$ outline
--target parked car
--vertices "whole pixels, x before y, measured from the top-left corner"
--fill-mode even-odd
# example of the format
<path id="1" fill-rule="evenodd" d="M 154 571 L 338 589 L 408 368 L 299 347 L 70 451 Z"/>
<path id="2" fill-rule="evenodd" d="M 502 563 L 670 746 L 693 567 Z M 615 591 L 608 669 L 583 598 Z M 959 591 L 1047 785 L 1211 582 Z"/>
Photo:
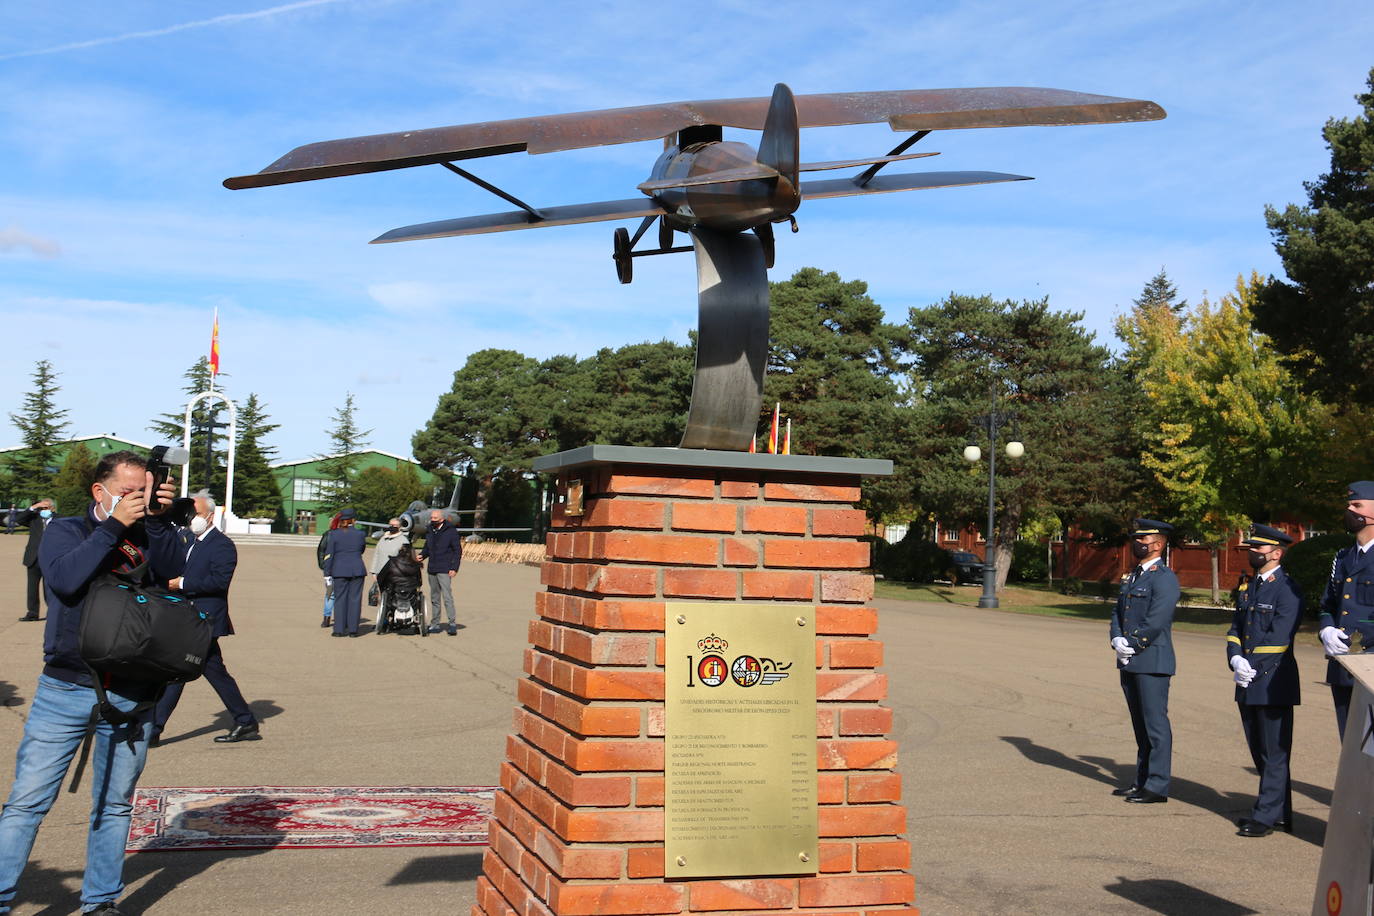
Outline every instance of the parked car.
<path id="1" fill-rule="evenodd" d="M 982 582 L 984 571 L 984 563 L 975 554 L 965 551 L 952 551 L 950 554 L 952 577 L 955 584 L 969 583 L 978 584 Z"/>

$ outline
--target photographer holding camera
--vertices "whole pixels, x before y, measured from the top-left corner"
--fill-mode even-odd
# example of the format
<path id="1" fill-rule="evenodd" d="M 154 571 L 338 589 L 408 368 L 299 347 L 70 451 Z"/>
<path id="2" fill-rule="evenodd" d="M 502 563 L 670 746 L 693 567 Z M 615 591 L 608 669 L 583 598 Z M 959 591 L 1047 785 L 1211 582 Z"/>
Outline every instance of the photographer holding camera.
<path id="1" fill-rule="evenodd" d="M 145 459 L 130 451 L 118 451 L 100 458 L 91 488 L 92 500 L 83 517 L 53 519 L 45 532 L 39 555 L 48 606 L 44 645 L 44 662 L 17 753 L 15 778 L 0 818 L 0 914 L 8 912 L 41 822 L 53 804 L 70 763 L 87 731 L 97 699 L 94 675 L 82 658 L 78 641 L 87 588 L 104 573 L 133 571 L 146 561 L 154 576 L 162 582 L 182 574 L 184 549 L 165 515 L 174 498 L 173 482 L 164 479 L 158 487 Z M 115 902 L 124 889 L 122 870 L 131 812 L 131 799 L 145 760 L 149 725 L 145 714 L 127 725 L 113 726 L 102 719 L 95 724 L 91 820 L 81 897 L 82 912 L 119 916 Z M 104 685 L 111 703 L 126 712 L 156 696 L 159 686 L 106 677 Z"/>

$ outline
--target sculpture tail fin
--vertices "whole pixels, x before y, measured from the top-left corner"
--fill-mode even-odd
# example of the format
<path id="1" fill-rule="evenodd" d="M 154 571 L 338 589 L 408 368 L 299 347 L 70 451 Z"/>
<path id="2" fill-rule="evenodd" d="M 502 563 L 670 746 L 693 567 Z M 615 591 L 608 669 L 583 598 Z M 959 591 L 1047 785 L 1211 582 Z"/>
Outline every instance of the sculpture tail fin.
<path id="1" fill-rule="evenodd" d="M 798 181 L 799 159 L 799 126 L 796 104 L 790 89 L 786 84 L 778 83 L 774 88 L 757 156 L 759 163 L 774 169 L 795 187 Z"/>

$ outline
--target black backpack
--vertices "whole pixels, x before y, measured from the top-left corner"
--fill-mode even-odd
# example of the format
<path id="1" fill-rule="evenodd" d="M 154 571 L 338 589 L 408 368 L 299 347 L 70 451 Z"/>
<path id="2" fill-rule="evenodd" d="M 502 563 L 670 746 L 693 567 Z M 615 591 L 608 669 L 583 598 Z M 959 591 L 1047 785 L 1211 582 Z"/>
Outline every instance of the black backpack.
<path id="1" fill-rule="evenodd" d="M 98 701 L 93 707 L 79 761 L 69 791 L 75 791 L 89 754 L 97 721 L 103 719 L 114 726 L 130 724 L 155 706 L 163 691 L 125 712 L 110 702 L 103 686 L 107 676 L 164 687 L 171 682 L 191 682 L 202 676 L 214 636 L 210 620 L 190 600 L 156 584 L 144 581 L 149 575 L 146 562 L 129 573 L 105 573 L 97 577 L 88 588 L 83 605 L 79 633 L 79 648 L 83 660 L 92 671 Z"/>

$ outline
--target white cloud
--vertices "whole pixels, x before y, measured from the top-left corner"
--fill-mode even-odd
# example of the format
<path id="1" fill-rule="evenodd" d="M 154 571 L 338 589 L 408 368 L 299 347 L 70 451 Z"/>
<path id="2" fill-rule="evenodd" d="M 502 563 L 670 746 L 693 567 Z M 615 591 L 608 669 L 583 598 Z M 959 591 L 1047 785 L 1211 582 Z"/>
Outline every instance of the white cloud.
<path id="1" fill-rule="evenodd" d="M 6 252 L 26 250 L 35 257 L 47 259 L 57 258 L 61 253 L 61 246 L 57 241 L 28 233 L 14 225 L 0 229 L 0 252 Z"/>
<path id="2" fill-rule="evenodd" d="M 253 12 L 225 14 L 201 20 L 191 21 L 154 29 L 133 31 L 115 35 L 29 50 L 0 54 L 0 61 L 53 54 L 96 47 L 139 39 L 164 36 L 184 31 L 272 17 L 302 9 L 338 3 L 344 0 L 301 0 L 295 2 Z"/>

